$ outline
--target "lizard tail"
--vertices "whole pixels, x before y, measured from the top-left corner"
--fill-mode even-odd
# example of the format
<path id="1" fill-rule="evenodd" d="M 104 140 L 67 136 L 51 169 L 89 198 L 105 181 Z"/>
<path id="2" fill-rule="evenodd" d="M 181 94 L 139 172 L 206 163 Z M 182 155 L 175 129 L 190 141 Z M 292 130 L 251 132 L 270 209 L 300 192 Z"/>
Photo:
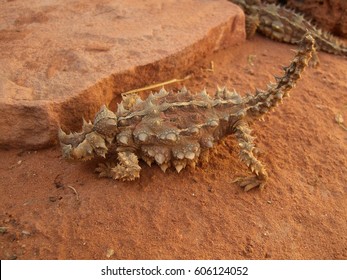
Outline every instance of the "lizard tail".
<path id="1" fill-rule="evenodd" d="M 313 35 L 319 49 L 324 51 L 328 53 L 345 56 L 347 57 L 347 46 L 336 37 L 329 33 L 330 32 L 323 31 L 319 29 L 315 29 Z"/>
<path id="2" fill-rule="evenodd" d="M 278 105 L 282 100 L 285 97 L 289 96 L 289 93 L 292 88 L 295 87 L 297 81 L 301 78 L 301 74 L 308 64 L 308 61 L 312 58 L 312 53 L 315 49 L 315 40 L 310 34 L 306 34 L 303 38 L 300 43 L 299 48 L 294 58 L 291 63 L 288 67 L 283 67 L 285 74 L 281 77 L 275 77 L 276 83 L 272 83 L 268 85 L 267 91 L 257 90 L 255 96 L 246 96 L 245 99 L 246 108 L 248 117 L 252 119 L 256 118 L 260 118 L 271 109 Z"/>

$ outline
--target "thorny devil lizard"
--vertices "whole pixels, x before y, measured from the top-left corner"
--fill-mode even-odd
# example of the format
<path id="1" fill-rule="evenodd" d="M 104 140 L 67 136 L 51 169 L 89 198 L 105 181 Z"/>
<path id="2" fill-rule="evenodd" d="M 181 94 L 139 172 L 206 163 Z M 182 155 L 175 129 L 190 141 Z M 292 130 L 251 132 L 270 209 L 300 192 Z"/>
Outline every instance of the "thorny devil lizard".
<path id="1" fill-rule="evenodd" d="M 246 17 L 246 35 L 248 39 L 254 36 L 257 30 L 265 36 L 277 41 L 295 44 L 308 32 L 309 32 L 315 40 L 317 49 L 329 53 L 347 57 L 347 46 L 337 38 L 331 34 L 318 28 L 305 19 L 302 14 L 297 13 L 293 10 L 274 4 L 261 3 L 261 0 L 229 0 L 229 1 L 238 5 L 243 9 Z M 319 61 L 316 53 L 314 51 L 312 65 L 318 65 Z"/>
<path id="2" fill-rule="evenodd" d="M 126 181 L 134 180 L 139 177 L 141 168 L 137 158 L 144 160 L 149 166 L 155 161 L 164 172 L 173 165 L 178 173 L 187 166 L 195 167 L 198 161 L 207 163 L 210 149 L 217 144 L 219 140 L 231 134 L 236 136 L 240 149 L 240 158 L 249 168 L 253 172 L 253 176 L 241 178 L 234 180 L 246 191 L 256 187 L 262 188 L 266 183 L 268 175 L 263 165 L 254 155 L 254 144 L 249 123 L 254 120 L 262 118 L 264 114 L 277 106 L 296 84 L 311 57 L 314 50 L 314 38 L 310 35 L 305 35 L 294 58 L 288 67 L 283 67 L 284 73 L 283 77 L 275 77 L 277 83 L 269 83 L 267 90 L 257 90 L 255 95 L 248 94 L 243 97 L 234 91 L 218 88 L 214 97 L 207 94 L 205 90 L 198 94 L 192 94 L 184 87 L 177 93 L 169 92 L 163 89 L 157 93 L 151 94 L 144 100 L 136 95 L 124 98 L 118 106 L 117 112 L 113 112 L 105 106 L 97 113 L 93 123 L 84 121 L 81 132 L 67 134 L 59 128 L 59 138 L 64 158 L 83 160 L 89 160 L 95 156 L 106 157 L 118 156 L 118 164 L 108 162 L 100 164 L 96 170 L 101 177 L 109 177 Z"/>

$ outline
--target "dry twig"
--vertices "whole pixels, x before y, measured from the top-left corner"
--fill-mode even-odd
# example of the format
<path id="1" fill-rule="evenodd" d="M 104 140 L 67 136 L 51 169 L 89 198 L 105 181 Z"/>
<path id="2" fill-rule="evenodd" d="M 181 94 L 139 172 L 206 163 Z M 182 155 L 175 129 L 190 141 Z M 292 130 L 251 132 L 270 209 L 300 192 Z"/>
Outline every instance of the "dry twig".
<path id="1" fill-rule="evenodd" d="M 79 195 L 77 191 L 74 187 L 68 185 L 67 188 L 69 188 L 75 193 L 77 201 L 79 201 Z"/>
<path id="2" fill-rule="evenodd" d="M 129 94 L 136 93 L 142 91 L 153 89 L 158 87 L 162 87 L 166 85 L 181 82 L 187 80 L 191 78 L 191 75 L 189 75 L 181 79 L 173 79 L 163 82 L 147 86 L 141 88 L 135 89 L 125 92 L 120 95 L 124 96 Z"/>

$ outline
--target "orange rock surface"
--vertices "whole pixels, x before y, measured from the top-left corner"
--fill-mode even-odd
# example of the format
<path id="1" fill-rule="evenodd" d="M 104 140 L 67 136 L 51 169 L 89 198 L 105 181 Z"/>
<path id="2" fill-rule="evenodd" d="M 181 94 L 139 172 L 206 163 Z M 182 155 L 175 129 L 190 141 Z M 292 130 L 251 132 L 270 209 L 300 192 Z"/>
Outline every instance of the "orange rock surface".
<path id="1" fill-rule="evenodd" d="M 57 125 L 73 130 L 81 126 L 83 117 L 90 120 L 102 104 L 109 104 L 117 94 L 138 87 L 168 79 L 186 69 L 202 57 L 226 45 L 231 45 L 244 39 L 244 18 L 240 9 L 226 1 L 200 1 L 196 0 L 180 1 L 148 0 L 112 1 L 108 0 L 98 1 L 65 0 L 49 1 L 29 0 L 27 1 L 1 1 L 0 22 L 0 147 L 28 147 L 35 148 L 53 145 L 57 138 Z"/>

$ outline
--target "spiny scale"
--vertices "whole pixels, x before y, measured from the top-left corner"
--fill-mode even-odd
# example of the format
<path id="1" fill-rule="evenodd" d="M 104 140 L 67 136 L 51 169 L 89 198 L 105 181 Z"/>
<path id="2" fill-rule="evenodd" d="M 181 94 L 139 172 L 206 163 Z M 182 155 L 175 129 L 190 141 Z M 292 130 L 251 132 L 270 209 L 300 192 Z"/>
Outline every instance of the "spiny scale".
<path id="1" fill-rule="evenodd" d="M 284 68 L 285 72 L 282 77 L 276 77 L 276 83 L 269 85 L 267 90 L 257 90 L 255 95 L 247 95 L 243 98 L 237 93 L 224 88 L 218 88 L 214 96 L 209 96 L 205 90 L 197 94 L 191 94 L 184 86 L 179 92 L 175 93 L 161 89 L 158 93 L 150 94 L 147 99 L 143 100 L 134 95 L 124 96 L 115 114 L 104 105 L 94 118 L 94 124 L 83 121 L 82 131 L 78 133 L 66 134 L 59 129 L 59 137 L 64 157 L 82 160 L 88 160 L 96 156 L 104 157 L 116 153 L 118 157 L 118 164 L 101 164 L 97 169 L 100 175 L 117 179 L 130 181 L 139 177 L 141 168 L 137 159 L 142 159 L 150 166 L 154 161 L 165 172 L 168 168 L 173 167 L 180 173 L 187 165 L 194 169 L 198 161 L 208 161 L 208 151 L 224 137 L 233 133 L 239 142 L 240 150 L 240 157 L 255 175 L 238 183 L 247 190 L 256 187 L 262 187 L 266 182 L 267 174 L 262 164 L 253 156 L 254 144 L 247 121 L 260 118 L 282 100 L 295 85 L 311 56 L 314 46 L 314 40 L 309 34 L 303 38 L 300 47 L 291 64 Z"/>
<path id="2" fill-rule="evenodd" d="M 317 45 L 317 49 L 330 53 L 338 55 L 347 56 L 347 46 L 341 41 L 328 32 L 321 30 L 305 19 L 303 15 L 292 10 L 279 5 L 263 3 L 259 0 L 228 0 L 240 6 L 244 11 L 246 15 L 246 25 L 247 37 L 249 38 L 253 36 L 257 30 L 264 35 L 274 40 L 288 43 L 297 44 L 306 33 L 309 32 L 315 40 Z M 313 62 L 318 64 L 318 59 L 319 58 L 315 58 L 317 61 Z"/>

